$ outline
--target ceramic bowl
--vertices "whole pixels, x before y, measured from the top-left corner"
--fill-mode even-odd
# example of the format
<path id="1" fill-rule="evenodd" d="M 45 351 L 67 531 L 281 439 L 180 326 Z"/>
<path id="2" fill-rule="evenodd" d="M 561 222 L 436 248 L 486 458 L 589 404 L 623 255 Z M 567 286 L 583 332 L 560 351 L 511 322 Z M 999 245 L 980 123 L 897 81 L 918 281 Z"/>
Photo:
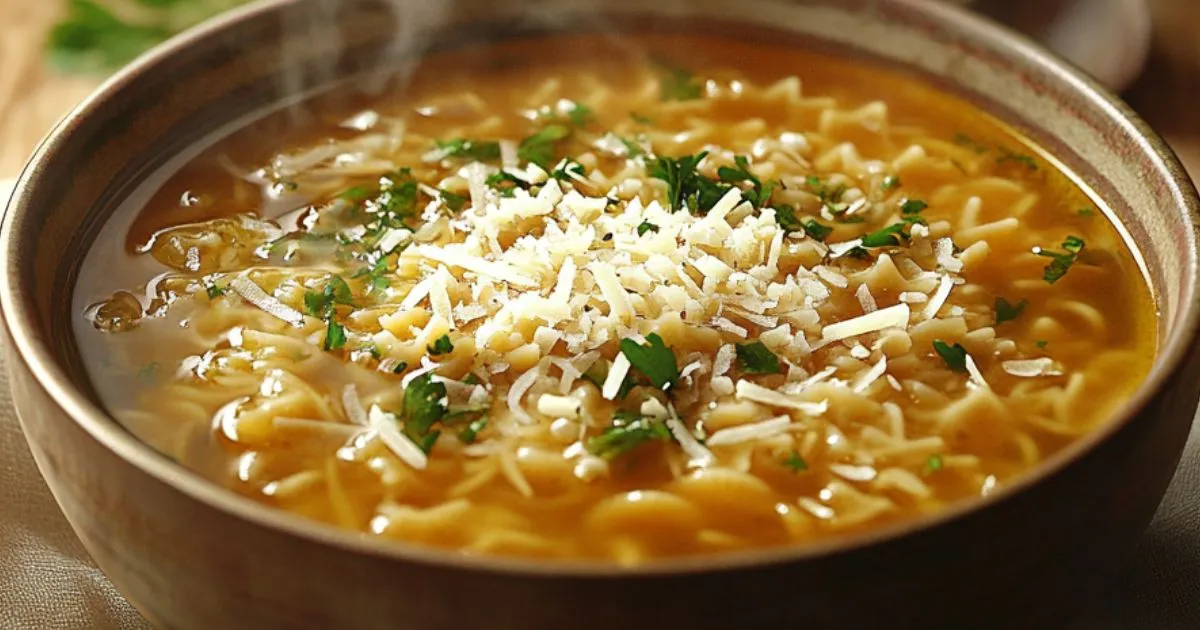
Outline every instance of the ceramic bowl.
<path id="1" fill-rule="evenodd" d="M 1098 589 L 1149 521 L 1176 467 L 1200 393 L 1200 366 L 1195 349 L 1198 322 L 1197 197 L 1177 161 L 1159 138 L 1118 100 L 1029 41 L 943 4 L 918 0 L 740 0 L 554 2 L 380 0 L 296 1 L 255 3 L 174 39 L 115 76 L 52 131 L 21 176 L 0 230 L 0 296 L 14 399 L 36 461 L 69 521 L 100 567 L 147 618 L 163 628 L 522 629 L 614 630 L 619 628 L 996 629 L 1057 627 Z M 1151 376 L 1109 424 L 1048 460 L 1034 472 L 982 499 L 915 521 L 803 547 L 661 562 L 634 569 L 461 556 L 340 531 L 253 503 L 213 485 L 142 444 L 105 413 L 85 376 L 70 325 L 73 286 L 84 254 L 101 226 L 140 178 L 196 141 L 284 99 L 433 50 L 479 40 L 598 29 L 715 33 L 807 47 L 887 66 L 974 103 L 1041 145 L 1107 203 L 1140 256 L 1158 302 L 1160 345 Z"/>

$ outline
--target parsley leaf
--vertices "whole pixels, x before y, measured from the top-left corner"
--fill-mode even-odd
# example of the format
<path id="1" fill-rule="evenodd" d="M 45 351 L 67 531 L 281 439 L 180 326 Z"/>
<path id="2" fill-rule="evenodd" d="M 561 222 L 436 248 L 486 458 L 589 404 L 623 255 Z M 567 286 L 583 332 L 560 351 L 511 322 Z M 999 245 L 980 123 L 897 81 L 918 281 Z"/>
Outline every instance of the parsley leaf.
<path id="1" fill-rule="evenodd" d="M 436 141 L 437 148 L 442 150 L 446 157 L 468 159 L 478 161 L 494 161 L 500 159 L 501 153 L 498 141 L 479 141 L 459 138 L 446 141 Z"/>
<path id="2" fill-rule="evenodd" d="M 620 350 L 630 362 L 632 366 L 648 378 L 655 387 L 666 391 L 679 379 L 679 371 L 676 358 L 673 352 L 667 348 L 659 335 L 654 332 L 646 336 L 647 342 L 644 346 L 629 338 L 622 339 L 619 344 Z"/>
<path id="3" fill-rule="evenodd" d="M 868 234 L 862 237 L 861 246 L 872 248 L 879 247 L 896 246 L 900 244 L 901 237 L 907 238 L 907 236 L 903 231 L 908 224 L 906 223 L 897 223 Z"/>
<path id="4" fill-rule="evenodd" d="M 1061 246 L 1064 252 L 1054 252 L 1039 248 L 1036 253 L 1040 256 L 1051 258 L 1051 262 L 1044 268 L 1043 279 L 1050 284 L 1054 284 L 1064 276 L 1076 261 L 1080 252 L 1085 248 L 1085 241 L 1077 236 L 1068 236 L 1063 242 Z"/>
<path id="5" fill-rule="evenodd" d="M 793 449 L 790 453 L 787 458 L 782 461 L 783 465 L 788 468 L 794 473 L 799 473 L 808 469 L 808 464 L 806 461 L 797 450 Z"/>
<path id="6" fill-rule="evenodd" d="M 845 212 L 848 208 L 848 204 L 842 202 L 842 198 L 846 191 L 846 186 L 841 184 L 835 186 L 831 188 L 827 183 L 823 183 L 819 177 L 815 175 L 811 175 L 806 178 L 806 184 L 812 193 L 817 195 L 822 204 L 834 215 L 839 215 Z"/>
<path id="7" fill-rule="evenodd" d="M 926 209 L 928 208 L 928 204 L 922 200 L 912 199 L 906 199 L 901 205 L 901 210 L 902 216 L 909 216 L 918 215 Z"/>
<path id="8" fill-rule="evenodd" d="M 636 123 L 644 125 L 653 125 L 653 119 L 635 112 L 631 112 L 630 116 Z"/>
<path id="9" fill-rule="evenodd" d="M 593 110 L 586 105 L 580 103 L 576 103 L 566 112 L 569 122 L 577 127 L 584 128 L 595 119 L 595 114 Z"/>
<path id="10" fill-rule="evenodd" d="M 779 358 L 760 341 L 756 341 L 748 344 L 736 344 L 735 348 L 737 359 L 742 370 L 748 374 L 776 374 L 781 372 Z"/>
<path id="11" fill-rule="evenodd" d="M 331 318 L 335 312 L 336 304 L 353 305 L 353 297 L 346 281 L 339 275 L 331 275 L 321 292 L 306 291 L 303 298 L 305 312 L 312 316 L 327 319 Z"/>
<path id="12" fill-rule="evenodd" d="M 462 210 L 468 199 L 466 196 L 461 195 L 439 188 L 438 192 L 443 204 L 449 209 L 454 212 L 458 212 Z"/>
<path id="13" fill-rule="evenodd" d="M 589 452 L 600 457 L 611 459 L 631 451 L 644 444 L 655 441 L 668 441 L 672 439 L 670 431 L 664 423 L 631 414 L 622 415 L 618 412 L 614 417 L 614 425 L 605 430 L 601 435 L 587 439 L 586 447 Z"/>
<path id="14" fill-rule="evenodd" d="M 434 382 L 432 374 L 427 373 L 413 379 L 405 389 L 403 398 L 404 422 L 404 432 L 426 451 L 425 445 L 432 446 L 432 441 L 429 437 L 432 427 L 446 417 L 449 412 L 445 402 L 447 391 L 445 384 L 441 382 Z"/>
<path id="15" fill-rule="evenodd" d="M 512 197 L 515 189 L 528 189 L 530 184 L 522 180 L 507 172 L 501 171 L 488 176 L 484 184 L 494 189 L 500 193 L 503 197 Z"/>
<path id="16" fill-rule="evenodd" d="M 925 464 L 924 469 L 926 473 L 937 472 L 943 468 L 944 464 L 942 456 L 938 454 L 935 454 L 928 457 Z"/>
<path id="17" fill-rule="evenodd" d="M 345 328 L 332 317 L 327 320 L 327 328 L 323 347 L 327 351 L 342 349 L 346 342 Z"/>
<path id="18" fill-rule="evenodd" d="M 1003 297 L 997 297 L 995 301 L 996 321 L 996 325 L 1009 321 L 1014 320 L 1021 315 L 1021 314 L 1028 305 L 1028 301 L 1024 299 L 1020 300 L 1015 306 Z"/>
<path id="19" fill-rule="evenodd" d="M 444 334 L 438 338 L 430 345 L 426 347 L 430 355 L 437 356 L 452 353 L 454 346 L 448 334 Z"/>
<path id="20" fill-rule="evenodd" d="M 214 282 L 205 284 L 206 294 L 210 300 L 214 300 L 227 292 L 227 287 L 221 287 Z"/>
<path id="21" fill-rule="evenodd" d="M 524 139 L 518 147 L 518 158 L 524 161 L 532 162 L 546 170 L 554 162 L 557 143 L 570 135 L 571 131 L 569 127 L 559 124 L 552 124 L 546 126 L 536 133 Z"/>
<path id="22" fill-rule="evenodd" d="M 568 158 L 561 161 L 557 167 L 550 173 L 551 177 L 561 181 L 574 180 L 578 177 L 583 177 L 585 173 L 585 167 L 580 163 L 572 159 Z"/>
<path id="23" fill-rule="evenodd" d="M 686 207 L 696 214 L 706 213 L 732 188 L 730 184 L 711 180 L 698 172 L 698 166 L 708 154 L 707 150 L 694 155 L 683 156 L 679 158 L 661 157 L 654 160 L 649 169 L 650 176 L 668 183 L 668 206 L 673 212 Z"/>
<path id="24" fill-rule="evenodd" d="M 934 349 L 952 371 L 962 373 L 967 372 L 966 362 L 967 354 L 965 349 L 962 345 L 957 343 L 952 346 L 941 340 L 934 340 L 933 345 Z"/>
<path id="25" fill-rule="evenodd" d="M 656 225 L 647 221 L 643 221 L 637 228 L 637 232 L 638 236 L 642 236 L 648 232 L 652 232 L 656 233 L 659 232 L 659 227 Z"/>
<path id="26" fill-rule="evenodd" d="M 459 440 L 465 444 L 470 444 L 474 443 L 477 437 L 478 433 L 486 428 L 488 424 L 488 419 L 486 415 L 481 415 L 470 423 L 459 432 L 457 436 Z"/>
<path id="27" fill-rule="evenodd" d="M 1049 342 L 1046 340 L 1038 340 L 1034 343 L 1039 349 L 1043 349 L 1047 347 Z"/>
<path id="28" fill-rule="evenodd" d="M 987 146 L 975 140 L 970 136 L 961 131 L 956 133 L 953 139 L 954 143 L 972 150 L 978 154 L 986 153 L 989 150 Z"/>
<path id="29" fill-rule="evenodd" d="M 884 177 L 880 186 L 881 190 L 886 191 L 892 190 L 901 186 L 901 181 L 899 177 L 894 175 L 889 175 Z"/>
<path id="30" fill-rule="evenodd" d="M 663 74 L 660 80 L 660 98 L 664 101 L 684 101 L 698 99 L 702 97 L 705 85 L 690 72 L 683 69 L 660 64 Z"/>
<path id="31" fill-rule="evenodd" d="M 1095 216 L 1095 210 L 1089 207 L 1085 207 L 1077 210 L 1076 213 L 1080 216 Z"/>
<path id="32" fill-rule="evenodd" d="M 718 177 L 722 182 L 733 184 L 747 182 L 751 184 L 751 188 L 744 191 L 744 198 L 754 206 L 760 208 L 766 205 L 778 184 L 776 181 L 771 181 L 764 185 L 762 181 L 749 171 L 749 161 L 747 156 L 735 156 L 735 167 L 722 166 L 718 170 Z"/>
<path id="33" fill-rule="evenodd" d="M 814 219 L 808 219 L 803 225 L 805 233 L 810 237 L 819 242 L 824 242 L 829 235 L 833 232 L 833 228 L 829 226 L 825 226 Z"/>
<path id="34" fill-rule="evenodd" d="M 1000 154 L 995 161 L 999 165 L 1003 165 L 1007 163 L 1012 163 L 1020 165 L 1032 171 L 1037 171 L 1039 167 L 1035 159 L 1029 155 L 1014 152 L 1004 147 L 998 147 Z"/>

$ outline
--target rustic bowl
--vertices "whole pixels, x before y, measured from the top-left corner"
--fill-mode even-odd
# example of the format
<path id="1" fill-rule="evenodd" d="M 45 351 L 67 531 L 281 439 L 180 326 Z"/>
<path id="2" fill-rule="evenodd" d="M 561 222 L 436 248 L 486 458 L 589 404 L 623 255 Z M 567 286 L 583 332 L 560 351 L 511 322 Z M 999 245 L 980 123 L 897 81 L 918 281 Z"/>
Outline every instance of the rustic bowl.
<path id="1" fill-rule="evenodd" d="M 22 176 L 0 232 L 0 296 L 15 403 L 36 460 L 63 511 L 95 560 L 146 617 L 163 628 L 238 628 L 591 629 L 638 628 L 1029 628 L 1056 627 L 1097 589 L 1149 521 L 1176 467 L 1200 393 L 1200 365 L 1195 348 L 1198 324 L 1197 195 L 1164 142 L 1115 98 L 1026 40 L 942 4 L 918 0 L 692 1 L 683 5 L 620 0 L 601 3 L 541 2 L 523 18 L 519 3 L 491 0 L 426 3 L 421 0 L 320 2 L 265 2 L 239 10 L 157 48 L 107 83 L 51 132 Z M 102 224 L 138 178 L 196 140 L 288 96 L 437 47 L 553 29 L 686 29 L 797 44 L 882 63 L 964 97 L 1041 143 L 1111 207 L 1140 254 L 1159 304 L 1161 346 L 1151 375 L 1112 423 L 1045 462 L 1037 471 L 987 497 L 923 519 L 841 540 L 791 549 L 662 562 L 635 569 L 468 557 L 350 534 L 261 506 L 213 485 L 139 442 L 105 413 L 84 374 L 70 325 L 72 288 L 84 253 Z"/>

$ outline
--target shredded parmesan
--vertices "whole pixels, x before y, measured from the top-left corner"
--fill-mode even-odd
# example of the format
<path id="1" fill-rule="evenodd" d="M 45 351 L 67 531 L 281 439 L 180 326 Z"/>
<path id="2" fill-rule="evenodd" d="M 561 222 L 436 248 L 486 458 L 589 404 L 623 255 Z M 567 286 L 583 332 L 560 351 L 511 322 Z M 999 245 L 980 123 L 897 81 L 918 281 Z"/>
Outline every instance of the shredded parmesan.
<path id="1" fill-rule="evenodd" d="M 826 326 L 822 331 L 822 339 L 826 342 L 837 341 L 864 334 L 875 332 L 889 328 L 902 328 L 907 327 L 910 315 L 909 305 L 901 303 L 893 306 L 878 310 L 868 314 Z"/>
<path id="2" fill-rule="evenodd" d="M 863 393 L 879 378 L 885 373 L 887 366 L 887 361 L 886 356 L 882 356 L 880 359 L 871 369 L 864 373 L 857 379 L 852 387 L 852 391 L 857 394 Z"/>
<path id="3" fill-rule="evenodd" d="M 1032 378 L 1042 376 L 1054 376 L 1061 375 L 1061 371 L 1056 369 L 1053 359 L 1043 357 L 1043 358 L 1020 360 L 1009 360 L 1001 363 L 1002 369 L 1007 373 L 1014 376 L 1022 378 Z"/>
<path id="4" fill-rule="evenodd" d="M 359 398 L 355 384 L 349 384 L 343 390 L 342 397 L 343 407 L 350 422 L 353 424 L 364 427 L 369 425 L 369 419 L 366 411 L 363 407 Z"/>
<path id="5" fill-rule="evenodd" d="M 737 398 L 761 403 L 777 407 L 795 409 L 807 414 L 815 416 L 824 414 L 828 408 L 827 401 L 816 403 L 799 399 L 777 391 L 763 387 L 746 380 L 740 380 L 736 383 L 735 390 Z"/>
<path id="6" fill-rule="evenodd" d="M 939 286 L 932 297 L 927 304 L 922 313 L 923 316 L 926 320 L 934 318 L 946 302 L 953 286 L 953 279 L 948 275 L 942 275 Z"/>
<path id="7" fill-rule="evenodd" d="M 965 354 L 965 363 L 971 383 L 978 387 L 985 389 L 990 389 L 990 387 L 984 378 L 973 358 L 969 354 Z"/>
<path id="8" fill-rule="evenodd" d="M 615 399 L 627 374 L 631 366 L 630 362 L 623 353 L 619 353 L 613 362 L 602 388 L 602 394 L 605 399 L 611 400 Z"/>
<path id="9" fill-rule="evenodd" d="M 718 446 L 735 444 L 768 438 L 786 432 L 791 424 L 791 417 L 784 415 L 762 421 L 723 429 L 713 433 L 707 440 L 707 446 Z"/>
<path id="10" fill-rule="evenodd" d="M 695 438 L 678 418 L 673 415 L 664 421 L 672 435 L 689 458 L 688 468 L 706 468 L 716 463 L 716 457 Z"/>
<path id="11" fill-rule="evenodd" d="M 305 319 L 303 314 L 282 302 L 273 296 L 266 293 L 261 287 L 244 275 L 238 275 L 229 282 L 229 287 L 250 303 L 267 313 L 294 326 L 303 326 Z"/>

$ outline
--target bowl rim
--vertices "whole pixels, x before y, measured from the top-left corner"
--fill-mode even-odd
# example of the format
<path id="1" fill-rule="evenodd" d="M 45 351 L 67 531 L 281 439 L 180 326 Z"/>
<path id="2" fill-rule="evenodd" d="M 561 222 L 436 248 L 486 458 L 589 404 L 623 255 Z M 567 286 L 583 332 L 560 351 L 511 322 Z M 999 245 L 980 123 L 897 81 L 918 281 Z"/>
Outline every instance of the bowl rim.
<path id="1" fill-rule="evenodd" d="M 230 10 L 159 45 L 111 76 L 60 120 L 40 143 L 22 171 L 0 224 L 0 318 L 18 356 L 37 383 L 79 428 L 130 466 L 196 501 L 249 524 L 336 549 L 395 562 L 416 563 L 447 569 L 532 576 L 593 578 L 674 575 L 728 571 L 813 560 L 874 547 L 942 527 L 1005 501 L 1064 469 L 1125 428 L 1181 369 L 1200 335 L 1200 255 L 1195 228 L 1187 231 L 1187 266 L 1177 326 L 1158 349 L 1150 374 L 1108 423 L 1057 452 L 1030 471 L 985 496 L 959 502 L 937 512 L 855 534 L 791 546 L 763 548 L 721 554 L 662 559 L 631 567 L 584 559 L 550 561 L 516 557 L 474 556 L 397 540 L 385 540 L 321 523 L 244 498 L 174 462 L 134 436 L 80 390 L 62 369 L 38 333 L 31 306 L 23 302 L 20 276 L 23 226 L 28 220 L 29 202 L 40 173 L 70 139 L 76 122 L 106 100 L 119 96 L 123 87 L 159 64 L 182 53 L 195 42 L 224 31 L 248 19 L 302 4 L 307 0 L 262 0 Z M 1005 59 L 1055 76 L 1063 88 L 1127 127 L 1154 175 L 1164 179 L 1172 207 L 1176 204 L 1193 226 L 1200 226 L 1200 200 L 1190 178 L 1172 150 L 1131 108 L 1092 78 L 1023 35 L 948 3 L 933 3 L 920 0 L 873 0 L 874 4 L 897 6 L 965 39 L 1005 53 Z"/>

